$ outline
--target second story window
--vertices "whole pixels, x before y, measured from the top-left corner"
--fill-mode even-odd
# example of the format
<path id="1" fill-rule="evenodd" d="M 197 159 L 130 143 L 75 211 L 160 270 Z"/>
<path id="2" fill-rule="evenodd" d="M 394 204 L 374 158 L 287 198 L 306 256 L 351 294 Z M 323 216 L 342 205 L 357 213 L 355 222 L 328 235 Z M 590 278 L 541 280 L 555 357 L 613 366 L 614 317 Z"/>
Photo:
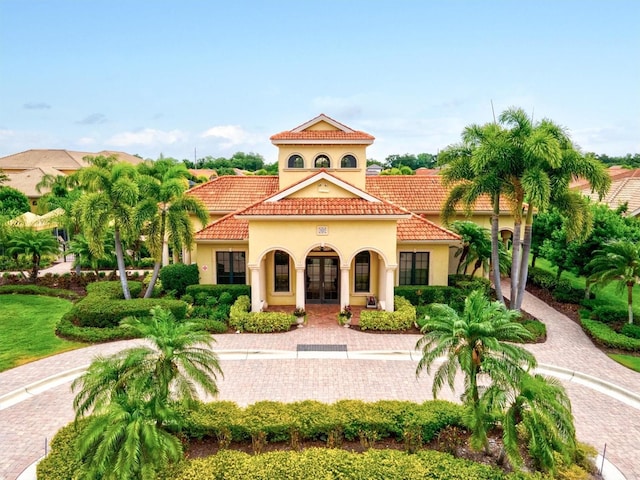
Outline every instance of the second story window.
<path id="1" fill-rule="evenodd" d="M 357 161 L 355 157 L 355 156 L 349 154 L 342 157 L 341 162 L 341 168 L 356 168 L 357 166 Z"/>
<path id="2" fill-rule="evenodd" d="M 289 157 L 287 165 L 288 168 L 304 168 L 304 161 L 302 157 L 300 155 L 294 154 Z"/>
<path id="3" fill-rule="evenodd" d="M 314 165 L 315 168 L 330 168 L 330 159 L 325 155 L 320 155 L 315 158 Z"/>

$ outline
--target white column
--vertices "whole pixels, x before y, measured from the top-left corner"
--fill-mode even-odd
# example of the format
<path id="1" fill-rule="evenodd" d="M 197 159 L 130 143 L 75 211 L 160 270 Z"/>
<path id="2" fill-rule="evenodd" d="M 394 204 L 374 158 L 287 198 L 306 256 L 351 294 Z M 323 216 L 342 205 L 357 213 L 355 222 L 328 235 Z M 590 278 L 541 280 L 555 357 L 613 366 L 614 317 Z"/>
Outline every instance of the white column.
<path id="1" fill-rule="evenodd" d="M 162 253 L 162 266 L 166 266 L 169 265 L 169 247 L 167 241 L 163 242 Z"/>
<path id="2" fill-rule="evenodd" d="M 192 263 L 191 260 L 191 250 L 187 248 L 183 248 L 183 262 L 185 265 L 189 265 Z"/>
<path id="3" fill-rule="evenodd" d="M 379 255 L 378 258 L 378 282 L 377 294 L 379 302 L 385 302 L 382 304 L 386 305 L 386 292 L 385 288 L 386 280 L 386 273 L 384 261 Z"/>
<path id="4" fill-rule="evenodd" d="M 347 267 L 341 266 L 340 293 L 340 300 L 341 310 L 350 303 L 349 296 L 350 298 L 349 273 L 350 269 Z"/>
<path id="5" fill-rule="evenodd" d="M 251 312 L 257 312 L 261 311 L 262 304 L 261 300 L 261 288 L 262 290 L 260 279 L 260 267 L 249 267 L 251 272 Z"/>
<path id="6" fill-rule="evenodd" d="M 394 311 L 394 275 L 395 267 L 387 267 L 386 270 L 385 295 L 386 299 L 385 304 L 385 310 L 389 312 Z"/>
<path id="7" fill-rule="evenodd" d="M 304 276 L 305 272 L 305 267 L 296 267 L 296 307 L 304 309 L 305 307 L 305 280 Z"/>
<path id="8" fill-rule="evenodd" d="M 266 262 L 266 258 L 261 262 L 260 273 L 260 286 L 261 284 L 260 292 L 262 308 L 268 308 L 267 295 L 267 281 L 266 277 L 267 273 Z"/>

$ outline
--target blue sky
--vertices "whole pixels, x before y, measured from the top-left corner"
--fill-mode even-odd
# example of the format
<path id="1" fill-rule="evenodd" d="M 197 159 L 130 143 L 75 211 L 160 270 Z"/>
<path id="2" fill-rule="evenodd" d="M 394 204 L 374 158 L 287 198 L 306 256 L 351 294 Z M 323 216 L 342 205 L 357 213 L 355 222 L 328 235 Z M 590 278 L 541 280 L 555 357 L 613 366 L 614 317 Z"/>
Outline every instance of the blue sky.
<path id="1" fill-rule="evenodd" d="M 522 107 L 537 119 L 547 117 L 568 128 L 574 140 L 583 150 L 612 155 L 640 152 L 640 0 L 443 1 L 378 0 L 266 1 L 0 0 L 0 157 L 32 148 L 59 148 L 90 151 L 119 150 L 155 159 L 162 154 L 180 159 L 207 156 L 229 156 L 238 151 L 261 153 L 270 163 L 278 152 L 268 139 L 272 134 L 291 129 L 321 113 L 377 137 L 367 156 L 381 160 L 391 154 L 434 152 L 458 141 L 465 125 L 492 121 L 491 101 L 497 114 L 511 105 Z"/>

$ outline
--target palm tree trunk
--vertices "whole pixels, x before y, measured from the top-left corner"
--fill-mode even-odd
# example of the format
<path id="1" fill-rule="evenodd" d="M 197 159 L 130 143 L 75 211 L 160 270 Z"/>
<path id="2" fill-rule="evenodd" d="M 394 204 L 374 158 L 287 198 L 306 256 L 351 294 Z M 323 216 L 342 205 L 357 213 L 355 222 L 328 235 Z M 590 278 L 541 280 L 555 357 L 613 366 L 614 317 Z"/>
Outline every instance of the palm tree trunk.
<path id="1" fill-rule="evenodd" d="M 31 279 L 30 277 L 31 282 L 35 284 L 37 281 L 38 274 L 39 268 L 39 264 L 40 260 L 38 255 L 34 253 L 32 257 L 32 266 Z"/>
<path id="2" fill-rule="evenodd" d="M 166 209 L 163 207 L 161 215 L 161 223 L 160 230 L 159 234 L 161 239 L 161 243 L 160 252 L 156 252 L 156 262 L 155 260 L 152 276 L 144 296 L 144 298 L 151 298 L 159 273 L 159 271 L 162 265 L 162 258 L 166 241 L 165 237 L 166 223 Z"/>
<path id="3" fill-rule="evenodd" d="M 633 317 L 632 298 L 632 294 L 634 283 L 630 283 L 627 285 L 628 297 L 628 322 L 629 324 L 633 324 Z"/>
<path id="4" fill-rule="evenodd" d="M 500 196 L 497 192 L 493 197 L 493 210 L 491 218 L 491 237 L 492 249 L 491 253 L 492 273 L 495 292 L 497 301 L 504 303 L 503 293 L 502 295 L 499 261 L 498 229 L 499 215 L 500 210 L 499 199 Z"/>
<path id="5" fill-rule="evenodd" d="M 162 261 L 156 260 L 150 281 L 146 291 L 145 290 L 144 298 L 151 298 L 155 284 L 159 275 L 159 271 L 162 265 Z"/>
<path id="6" fill-rule="evenodd" d="M 521 248 L 521 220 L 514 220 L 514 227 L 512 239 L 512 253 L 511 276 L 511 309 L 513 309 L 516 304 L 516 297 L 517 293 L 516 288 L 520 272 L 521 260 L 520 262 Z"/>
<path id="7" fill-rule="evenodd" d="M 116 256 L 119 274 L 123 292 L 124 299 L 131 300 L 131 295 L 129 289 L 124 260 L 124 253 L 120 236 L 120 232 L 118 228 L 116 228 L 114 233 L 115 243 Z"/>
<path id="8" fill-rule="evenodd" d="M 521 309 L 527 280 L 529 263 L 528 260 L 531 249 L 532 237 L 532 227 L 534 206 L 530 203 L 528 206 L 527 214 L 525 224 L 523 244 L 520 266 L 520 273 L 517 284 L 516 306 L 512 308 L 518 311 Z"/>

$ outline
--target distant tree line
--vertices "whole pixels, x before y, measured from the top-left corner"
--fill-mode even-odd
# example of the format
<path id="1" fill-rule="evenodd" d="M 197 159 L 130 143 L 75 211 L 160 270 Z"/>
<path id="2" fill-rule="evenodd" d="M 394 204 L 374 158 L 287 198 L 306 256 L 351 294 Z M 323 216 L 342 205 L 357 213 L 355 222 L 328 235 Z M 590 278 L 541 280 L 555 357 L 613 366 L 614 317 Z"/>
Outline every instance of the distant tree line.
<path id="1" fill-rule="evenodd" d="M 640 168 L 640 153 L 631 154 L 629 153 L 624 156 L 609 156 L 605 154 L 596 154 L 595 157 L 607 166 L 618 165 L 624 166 L 632 168 Z"/>
<path id="2" fill-rule="evenodd" d="M 186 159 L 182 161 L 188 168 L 195 169 L 213 169 L 220 175 L 236 175 L 236 169 L 254 172 L 258 175 L 272 175 L 278 173 L 278 163 L 266 164 L 263 156 L 259 154 L 251 152 L 250 153 L 236 152 L 231 158 L 207 156 L 198 159 L 194 162 Z"/>

